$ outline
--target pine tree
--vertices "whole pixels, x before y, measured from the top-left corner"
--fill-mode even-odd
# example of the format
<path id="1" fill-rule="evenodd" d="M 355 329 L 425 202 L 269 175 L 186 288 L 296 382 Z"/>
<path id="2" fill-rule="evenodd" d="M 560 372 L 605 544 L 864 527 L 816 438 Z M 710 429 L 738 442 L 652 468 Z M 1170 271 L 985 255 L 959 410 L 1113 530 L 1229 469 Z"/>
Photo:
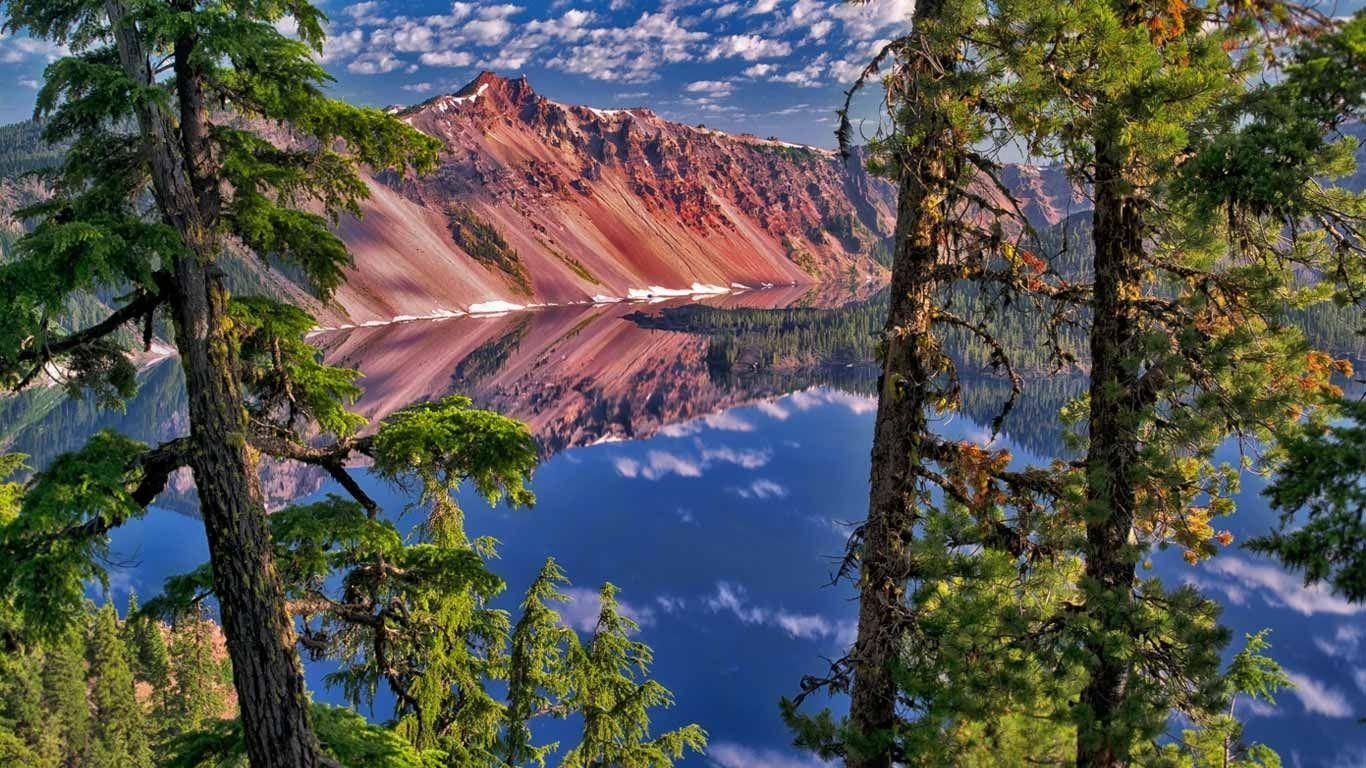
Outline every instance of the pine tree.
<path id="1" fill-rule="evenodd" d="M 304 313 L 263 300 L 229 296 L 223 266 L 228 246 L 298 268 L 325 300 L 341 281 L 351 257 L 329 226 L 345 213 L 357 214 L 366 191 L 358 167 L 407 169 L 434 165 L 438 143 L 378 110 L 351 107 L 324 96 L 329 77 L 315 57 L 322 51 L 324 16 L 306 0 L 233 2 L 89 0 L 12 0 L 4 4 L 3 28 L 58 43 L 72 52 L 49 65 L 36 110 L 47 142 L 70 147 L 60 167 L 46 175 L 54 197 L 22 213 L 33 226 L 0 270 L 5 302 L 0 313 L 0 382 L 16 390 L 57 369 L 69 391 L 90 392 L 105 406 L 130 395 L 135 379 L 127 353 L 133 323 L 148 344 L 158 317 L 169 321 L 187 387 L 190 435 L 152 449 L 108 432 L 95 437 L 79 452 L 53 462 L 26 495 L 23 514 L 0 535 L 0 581 L 28 624 L 56 627 L 76 622 L 85 582 L 104 577 L 97 558 L 111 528 L 143 513 L 176 468 L 188 466 L 194 474 L 252 766 L 310 768 L 324 762 L 312 730 L 293 629 L 275 566 L 257 470 L 260 452 L 284 458 L 316 457 L 295 438 L 297 427 L 349 439 L 362 422 L 342 408 L 356 394 L 355 373 L 324 367 L 300 337 L 314 323 Z M 94 290 L 124 297 L 103 321 L 68 332 L 59 324 L 74 296 Z M 297 38 L 285 36 L 275 24 L 288 16 L 297 23 Z M 294 140 L 272 144 L 275 125 L 283 124 Z"/>
<path id="2" fill-rule="evenodd" d="M 169 675 L 170 661 L 165 637 L 158 623 L 153 619 L 140 613 L 136 592 L 130 591 L 128 600 L 127 617 L 124 623 L 125 641 L 131 652 L 135 679 L 146 683 L 150 686 L 154 697 L 159 698 L 164 696 L 170 681 Z"/>
<path id="3" fill-rule="evenodd" d="M 195 731 L 225 716 L 228 702 L 224 692 L 223 660 L 217 654 L 214 642 L 215 625 L 197 613 L 187 613 L 177 619 L 171 630 L 168 676 L 169 684 L 165 710 L 169 728 L 177 732 Z"/>
<path id="4" fill-rule="evenodd" d="M 596 626 L 588 642 L 572 650 L 570 691 L 565 701 L 570 710 L 581 714 L 583 721 L 581 742 L 566 754 L 561 764 L 562 768 L 603 768 L 608 765 L 626 768 L 652 768 L 670 766 L 688 751 L 702 751 L 706 745 L 706 734 L 698 725 L 690 725 L 651 738 L 649 712 L 652 708 L 672 705 L 672 694 L 662 685 L 647 677 L 653 654 L 647 646 L 629 637 L 639 629 L 637 623 L 622 614 L 616 598 L 617 588 L 608 582 L 599 593 L 601 607 Z"/>
<path id="5" fill-rule="evenodd" d="M 152 768 L 152 758 L 143 711 L 137 697 L 128 649 L 122 638 L 117 615 L 111 603 L 107 603 L 96 612 L 91 632 L 90 649 L 91 702 L 93 706 L 92 735 L 89 756 L 83 764 L 92 768 Z"/>
<path id="6" fill-rule="evenodd" d="M 1350 233 L 1360 219 L 1360 197 L 1323 189 L 1315 177 L 1339 175 L 1350 167 L 1351 142 L 1332 142 L 1336 126 L 1359 109 L 1360 95 L 1324 98 L 1329 91 L 1253 84 L 1264 63 L 1308 25 L 1322 29 L 1325 21 L 1294 6 L 1151 4 L 1105 0 L 1061 5 L 1023 0 L 1003 3 L 981 37 L 988 48 L 1002 51 L 1016 77 L 1004 110 L 1031 150 L 1062 162 L 1076 181 L 1093 186 L 1093 284 L 1085 315 L 1090 337 L 1090 394 L 1076 410 L 1086 457 L 1077 482 L 1083 499 L 1060 507 L 1085 526 L 1080 612 L 1059 620 L 1061 648 L 1083 654 L 1086 681 L 1075 713 L 1078 766 L 1123 766 L 1151 747 L 1174 711 L 1198 721 L 1219 710 L 1226 695 L 1216 650 L 1227 641 L 1214 604 L 1190 588 L 1168 590 L 1155 579 L 1139 579 L 1137 568 L 1151 547 L 1178 545 L 1192 562 L 1215 554 L 1232 536 L 1216 528 L 1217 518 L 1232 513 L 1239 470 L 1214 462 L 1214 449 L 1229 435 L 1267 445 L 1321 419 L 1336 391 L 1330 377 L 1347 366 L 1307 346 L 1286 312 L 1324 298 L 1324 289 L 1304 285 L 1299 274 L 1324 274 L 1360 281 L 1360 245 Z M 1353 71 L 1350 54 L 1333 72 Z"/>
<path id="7" fill-rule="evenodd" d="M 55 639 L 45 650 L 42 673 L 43 707 L 50 715 L 49 723 L 59 752 L 58 764 L 70 768 L 85 764 L 87 752 L 91 744 L 91 705 L 87 697 L 87 673 L 84 628 L 79 632 L 72 630 L 69 635 Z"/>
<path id="8" fill-rule="evenodd" d="M 568 598 L 558 589 L 567 582 L 566 576 L 553 559 L 548 559 L 526 593 L 521 605 L 521 615 L 511 634 L 508 667 L 507 697 L 499 754 L 507 765 L 545 765 L 547 757 L 558 745 L 534 746 L 531 720 L 547 714 L 564 716 L 566 708 L 562 700 L 569 692 L 569 651 L 577 646 L 577 635 L 562 623 L 559 615 L 551 606 L 551 602 L 563 602 Z"/>

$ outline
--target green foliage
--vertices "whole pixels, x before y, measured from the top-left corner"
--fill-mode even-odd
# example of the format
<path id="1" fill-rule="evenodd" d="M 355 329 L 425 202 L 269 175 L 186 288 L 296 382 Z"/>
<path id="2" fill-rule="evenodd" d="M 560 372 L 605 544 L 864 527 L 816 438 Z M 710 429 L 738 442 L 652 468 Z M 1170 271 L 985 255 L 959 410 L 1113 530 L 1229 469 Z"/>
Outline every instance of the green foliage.
<path id="1" fill-rule="evenodd" d="M 569 599 L 558 589 L 569 581 L 554 559 L 548 559 L 522 601 L 521 615 L 511 634 L 508 664 L 507 698 L 502 734 L 497 751 L 509 765 L 528 765 L 533 763 L 544 768 L 548 756 L 559 744 L 534 746 L 530 721 L 544 712 L 554 712 L 570 689 L 568 649 L 578 646 L 578 637 L 571 628 L 564 626 L 551 604 Z"/>
<path id="2" fill-rule="evenodd" d="M 85 763 L 93 768 L 151 768 L 152 760 L 144 714 L 136 696 L 133 673 L 130 667 L 128 650 L 121 637 L 118 618 L 112 604 L 106 604 L 95 614 L 90 645 L 90 670 L 94 680 L 90 695 L 93 706 L 92 737 L 89 755 Z"/>
<path id="3" fill-rule="evenodd" d="M 1342 401 L 1343 422 L 1332 425 L 1317 424 L 1305 433 L 1293 436 L 1282 444 L 1287 457 L 1273 483 L 1264 491 L 1274 508 L 1281 511 L 1280 529 L 1246 543 L 1246 547 L 1275 556 L 1291 569 L 1303 572 L 1307 584 L 1327 581 L 1336 592 L 1357 603 L 1366 599 L 1366 499 L 1366 401 Z"/>
<path id="4" fill-rule="evenodd" d="M 582 742 L 566 754 L 561 765 L 565 768 L 589 768 L 600 765 L 613 765 L 625 768 L 653 768 L 671 765 L 690 751 L 702 751 L 706 745 L 706 734 L 698 725 L 691 725 L 652 737 L 649 728 L 649 709 L 672 705 L 672 695 L 666 688 L 646 676 L 653 656 L 648 646 L 629 638 L 638 628 L 635 622 L 621 613 L 616 598 L 617 588 L 608 583 L 599 592 L 601 607 L 595 628 L 587 644 L 571 648 L 570 692 L 565 702 L 569 709 L 583 714 Z"/>
<path id="5" fill-rule="evenodd" d="M 462 515 L 452 493 L 467 480 L 492 505 L 505 496 L 511 505 L 528 506 L 534 503 L 534 495 L 525 485 L 537 460 L 534 441 L 522 423 L 489 411 L 476 409 L 468 397 L 453 394 L 437 401 L 411 405 L 392 414 L 382 422 L 373 442 L 374 471 L 379 477 L 406 486 L 418 485 L 421 503 L 429 505 L 429 528 L 438 539 L 460 528 Z M 453 541 L 464 538 L 461 533 L 446 540 Z"/>
<path id="6" fill-rule="evenodd" d="M 314 319 L 301 309 L 263 297 L 234 298 L 230 310 L 239 345 L 241 380 L 253 395 L 252 411 L 265 421 L 274 418 L 291 427 L 299 423 L 315 425 L 324 432 L 343 437 L 352 435 L 365 425 L 365 419 L 345 409 L 361 395 L 358 370 L 323 365 L 319 350 L 307 344 L 304 337 L 314 325 Z"/>
<path id="7" fill-rule="evenodd" d="M 440 768 L 445 764 L 438 753 L 416 750 L 388 729 L 368 723 L 363 717 L 348 709 L 313 703 L 311 713 L 316 732 L 325 751 L 344 768 Z M 245 768 L 246 760 L 240 720 L 218 720 L 199 730 L 188 732 L 177 737 L 171 747 L 172 758 L 162 764 L 167 768 Z"/>
<path id="8" fill-rule="evenodd" d="M 177 619 L 171 632 L 169 676 L 161 711 L 164 721 L 160 724 L 169 734 L 194 731 L 223 717 L 228 707 L 226 688 L 230 681 L 225 658 L 215 644 L 217 627 L 197 612 L 186 612 Z"/>
<path id="9" fill-rule="evenodd" d="M 87 674 L 85 625 L 78 631 L 73 631 L 55 641 L 45 650 L 42 671 L 42 708 L 45 714 L 45 727 L 50 728 L 55 748 L 52 753 L 61 764 L 69 764 L 82 760 L 90 747 L 92 731 L 90 707 L 87 702 Z"/>
<path id="10" fill-rule="evenodd" d="M 531 295 L 532 291 L 529 274 L 515 251 L 492 224 L 482 219 L 468 206 L 458 203 L 451 203 L 446 206 L 448 225 L 453 241 L 464 251 L 477 260 L 504 273 L 523 295 Z M 587 273 L 582 266 L 571 260 L 565 261 L 582 276 Z"/>
<path id="11" fill-rule="evenodd" d="M 170 684 L 170 658 L 165 638 L 158 624 L 147 615 L 139 612 L 136 593 L 129 591 L 127 618 L 123 626 L 125 642 L 129 649 L 133 673 L 136 680 L 147 683 L 155 693 L 165 691 Z"/>
<path id="12" fill-rule="evenodd" d="M 0 580 L 24 623 L 43 635 L 56 636 L 78 623 L 84 614 L 85 584 L 91 580 L 107 585 L 107 575 L 98 558 L 108 548 L 107 530 L 144 513 L 144 508 L 133 498 L 131 490 L 142 473 L 136 463 L 146 446 L 106 430 L 95 435 L 80 451 L 60 456 L 35 478 L 23 497 L 22 512 L 0 529 Z"/>

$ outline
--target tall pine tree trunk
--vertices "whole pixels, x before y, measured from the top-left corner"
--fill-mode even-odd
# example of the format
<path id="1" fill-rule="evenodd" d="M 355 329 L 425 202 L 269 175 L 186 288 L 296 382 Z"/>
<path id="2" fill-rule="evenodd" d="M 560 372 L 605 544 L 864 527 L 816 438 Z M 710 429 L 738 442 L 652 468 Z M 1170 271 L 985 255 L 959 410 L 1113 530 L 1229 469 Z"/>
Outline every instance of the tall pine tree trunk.
<path id="1" fill-rule="evenodd" d="M 940 264 L 945 197 L 943 185 L 951 165 L 952 131 L 932 100 L 906 107 L 897 120 L 915 113 L 927 138 L 910 148 L 898 150 L 899 196 L 888 318 L 884 328 L 884 349 L 871 462 L 869 512 L 863 528 L 859 585 L 860 605 L 850 708 L 850 724 L 863 743 L 850 744 L 845 763 L 850 768 L 886 768 L 894 762 L 890 732 L 896 720 L 897 689 L 892 674 L 907 623 L 906 589 L 914 575 L 910 554 L 917 519 L 915 466 L 919 464 L 926 434 L 931 381 L 940 358 L 932 333 L 936 265 Z M 909 83 L 933 77 L 945 64 L 914 57 L 905 64 L 904 75 Z M 915 11 L 914 24 L 940 13 L 941 0 L 921 0 Z M 913 85 L 908 93 L 923 93 Z"/>
<path id="2" fill-rule="evenodd" d="M 1094 293 L 1092 305 L 1089 449 L 1086 458 L 1087 487 L 1085 573 L 1089 586 L 1084 610 L 1100 634 L 1089 648 L 1097 657 L 1080 701 L 1088 711 L 1078 730 L 1077 766 L 1105 768 L 1127 765 L 1130 737 L 1121 717 L 1130 674 L 1129 661 L 1117 654 L 1106 638 L 1127 637 L 1137 556 L 1129 540 L 1135 516 L 1135 469 L 1139 445 L 1138 422 L 1140 417 L 1139 384 L 1141 352 L 1133 302 L 1141 288 L 1142 222 L 1139 202 L 1125 178 L 1127 156 L 1104 129 L 1096 143 L 1097 164 L 1094 194 Z"/>
<path id="3" fill-rule="evenodd" d="M 201 504 L 219 605 L 241 713 L 248 756 L 253 768 L 310 768 L 326 764 L 312 729 L 293 627 L 285 609 L 283 589 L 272 560 L 267 517 L 259 485 L 256 458 L 247 441 L 246 414 L 226 315 L 228 294 L 217 268 L 216 202 L 199 193 L 187 162 L 203 154 L 203 145 L 184 147 L 202 125 L 178 133 L 172 120 L 154 101 L 139 107 L 140 129 L 150 155 L 156 199 L 165 221 L 179 230 L 188 251 L 175 260 L 173 274 L 174 294 L 169 300 L 175 324 L 175 338 L 186 380 L 192 443 L 191 466 Z M 152 78 L 145 48 L 122 0 L 105 0 L 123 68 L 135 82 L 151 84 Z M 202 104 L 182 104 L 181 123 L 203 121 Z M 179 83 L 182 95 L 190 84 Z"/>

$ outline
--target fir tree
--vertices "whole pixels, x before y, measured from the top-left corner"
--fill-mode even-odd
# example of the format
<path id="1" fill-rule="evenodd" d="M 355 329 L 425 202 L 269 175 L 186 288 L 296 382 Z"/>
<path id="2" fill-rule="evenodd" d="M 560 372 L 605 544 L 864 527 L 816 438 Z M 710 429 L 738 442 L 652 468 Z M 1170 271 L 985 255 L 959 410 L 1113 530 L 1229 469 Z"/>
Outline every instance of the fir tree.
<path id="1" fill-rule="evenodd" d="M 1198 722 L 1220 709 L 1226 695 L 1216 649 L 1226 642 L 1215 605 L 1189 588 L 1167 590 L 1157 579 L 1140 580 L 1136 569 L 1151 547 L 1178 545 L 1192 562 L 1214 555 L 1232 536 L 1216 528 L 1218 517 L 1232 513 L 1239 469 L 1215 463 L 1213 450 L 1230 435 L 1267 445 L 1294 433 L 1307 411 L 1316 424 L 1337 392 L 1330 378 L 1347 366 L 1308 347 L 1285 312 L 1323 299 L 1325 290 L 1297 279 L 1303 272 L 1338 276 L 1351 285 L 1361 281 L 1359 245 L 1350 233 L 1360 220 L 1360 197 L 1322 188 L 1316 178 L 1349 170 L 1352 142 L 1333 141 L 1334 128 L 1360 108 L 1360 93 L 1338 99 L 1339 80 L 1325 89 L 1298 88 L 1293 70 L 1284 87 L 1253 84 L 1267 59 L 1308 25 L 1322 29 L 1326 21 L 1295 6 L 1150 4 L 1106 0 L 1061 5 L 1024 0 L 1002 3 L 981 36 L 987 48 L 1002 51 L 1014 76 L 1003 110 L 1034 152 L 1061 161 L 1077 182 L 1093 186 L 1093 283 L 1085 314 L 1090 338 L 1089 396 L 1074 410 L 1086 455 L 1082 472 L 1069 479 L 1081 496 L 1059 507 L 1083 524 L 1081 609 L 1075 617 L 1059 617 L 1059 649 L 1082 653 L 1085 683 L 1075 713 L 1078 766 L 1119 766 L 1150 750 L 1175 710 Z M 1350 53 L 1338 61 L 1312 53 L 1315 71 L 1354 72 Z"/>
<path id="2" fill-rule="evenodd" d="M 215 625 L 195 611 L 178 618 L 171 630 L 169 661 L 169 694 L 166 698 L 165 711 L 170 729 L 180 732 L 194 731 L 225 716 L 228 702 L 223 690 L 225 681 L 223 670 L 224 660 L 218 657 L 214 642 Z"/>
<path id="3" fill-rule="evenodd" d="M 587 643 L 572 649 L 570 691 L 565 702 L 570 710 L 581 714 L 583 721 L 581 742 L 566 754 L 561 764 L 563 768 L 604 768 L 609 765 L 624 768 L 653 768 L 671 765 L 688 751 L 702 751 L 706 744 L 706 733 L 695 724 L 651 737 L 649 715 L 651 708 L 672 705 L 672 694 L 662 685 L 647 677 L 653 654 L 647 646 L 629 637 L 639 629 L 637 623 L 621 613 L 616 597 L 616 586 L 604 584 L 599 594 L 601 608 L 595 628 Z"/>
<path id="4" fill-rule="evenodd" d="M 60 167 L 46 174 L 54 197 L 22 213 L 33 226 L 0 270 L 5 302 L 0 315 L 0 382 L 15 390 L 56 369 L 71 391 L 93 393 L 100 404 L 115 404 L 132 392 L 134 378 L 125 326 L 136 323 L 149 343 L 158 317 L 169 321 L 187 386 L 190 435 L 152 449 L 110 433 L 95 437 L 74 457 L 54 462 L 25 497 L 24 513 L 0 535 L 0 584 L 22 597 L 16 603 L 26 623 L 53 627 L 75 622 L 85 582 L 104 577 L 96 559 L 110 529 L 144 512 L 173 470 L 187 465 L 194 474 L 252 765 L 312 768 L 324 761 L 312 730 L 294 634 L 272 553 L 257 469 L 258 455 L 295 443 L 296 426 L 348 438 L 361 422 L 342 408 L 356 394 L 355 373 L 324 367 L 300 338 L 311 318 L 267 300 L 230 297 L 221 265 L 228 243 L 298 269 L 326 299 L 341 281 L 351 257 L 329 226 L 344 214 L 357 214 L 366 190 L 358 168 L 431 168 L 439 144 L 380 111 L 353 107 L 324 96 L 329 77 L 315 57 L 322 51 L 324 16 L 306 0 L 233 2 L 89 0 L 10 0 L 4 4 L 3 28 L 58 43 L 72 52 L 49 65 L 35 111 L 47 142 L 70 147 Z M 67 332 L 59 323 L 75 296 L 101 290 L 125 298 L 100 322 Z M 273 144 L 265 128 L 284 124 L 297 141 Z M 283 35 L 275 24 L 288 16 L 297 24 L 296 38 Z"/>
<path id="5" fill-rule="evenodd" d="M 127 618 L 124 623 L 125 640 L 131 652 L 135 679 L 146 683 L 151 687 L 154 697 L 160 698 L 164 696 L 170 681 L 169 673 L 170 661 L 165 637 L 158 623 L 153 619 L 140 613 L 136 592 L 130 591 L 128 601 Z"/>
<path id="6" fill-rule="evenodd" d="M 534 718 L 547 714 L 564 715 L 567 708 L 562 700 L 569 692 L 569 650 L 577 646 L 577 635 L 562 623 L 559 615 L 550 605 L 554 602 L 563 602 L 568 598 L 559 590 L 568 580 L 553 559 L 548 559 L 528 590 L 521 604 L 521 615 L 511 633 L 507 698 L 499 753 L 507 765 L 546 764 L 547 756 L 558 744 L 534 746 L 531 722 Z"/>
<path id="7" fill-rule="evenodd" d="M 89 754 L 83 764 L 92 768 L 151 768 L 152 759 L 142 707 L 138 701 L 127 647 L 122 638 L 117 615 L 111 603 L 107 603 L 96 612 L 91 632 L 90 649 L 91 702 L 93 706 L 92 735 Z"/>
<path id="8" fill-rule="evenodd" d="M 43 707 L 49 714 L 49 722 L 59 753 L 58 764 L 70 768 L 84 764 L 91 745 L 91 705 L 87 697 L 86 645 L 83 627 L 81 632 L 71 631 L 69 635 L 58 637 L 46 647 L 42 673 Z"/>

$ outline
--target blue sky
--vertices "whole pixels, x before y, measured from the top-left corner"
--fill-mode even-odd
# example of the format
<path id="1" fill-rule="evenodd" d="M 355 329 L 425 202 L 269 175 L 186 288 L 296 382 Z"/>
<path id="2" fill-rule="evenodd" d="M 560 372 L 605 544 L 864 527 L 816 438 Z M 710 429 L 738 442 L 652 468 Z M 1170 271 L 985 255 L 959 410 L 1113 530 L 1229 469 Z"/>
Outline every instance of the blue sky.
<path id="1" fill-rule="evenodd" d="M 328 0 L 319 4 L 332 20 L 325 64 L 337 79 L 336 95 L 357 103 L 379 105 L 414 103 L 458 88 L 486 68 L 507 76 L 527 75 L 538 91 L 557 100 L 600 107 L 649 106 L 670 119 L 826 146 L 833 145 L 834 112 L 845 88 L 875 49 L 905 29 L 914 0 L 877 0 L 858 6 L 835 0 L 589 0 L 434 2 Z M 62 51 L 45 42 L 10 36 L 0 38 L 0 123 L 29 116 L 43 67 Z"/>

